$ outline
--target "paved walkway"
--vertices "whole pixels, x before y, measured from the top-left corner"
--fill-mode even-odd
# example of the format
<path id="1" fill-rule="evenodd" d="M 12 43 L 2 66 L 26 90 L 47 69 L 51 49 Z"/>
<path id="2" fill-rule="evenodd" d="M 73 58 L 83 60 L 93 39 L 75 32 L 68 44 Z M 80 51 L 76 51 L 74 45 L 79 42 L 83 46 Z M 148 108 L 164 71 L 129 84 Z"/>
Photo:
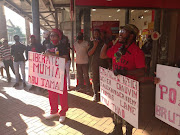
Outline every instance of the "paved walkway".
<path id="1" fill-rule="evenodd" d="M 50 109 L 47 91 L 43 91 L 38 89 L 35 89 L 31 91 L 28 91 L 29 85 L 24 90 L 22 86 L 20 86 L 16 89 L 12 87 L 15 81 L 14 78 L 11 83 L 7 83 L 6 79 L 0 79 L 0 135 L 62 135 L 105 135 L 112 131 L 114 125 L 112 121 L 110 110 L 100 103 L 96 103 L 91 101 L 92 95 L 92 91 L 89 95 L 85 93 L 81 92 L 74 91 L 70 91 L 68 96 L 69 100 L 69 109 L 67 113 L 67 117 L 66 121 L 62 124 L 59 123 L 58 118 L 51 120 L 45 120 L 44 115 L 45 113 L 49 113 Z M 141 123 L 140 129 L 133 129 L 133 135 L 177 135 L 177 130 L 173 128 L 153 117 L 153 113 L 151 111 L 144 109 L 141 110 L 140 113 L 146 114 L 141 116 Z M 75 84 L 75 80 L 71 80 L 73 86 Z M 150 104 L 148 104 L 149 108 L 154 107 Z M 146 99 L 147 103 L 152 100 Z M 153 94 L 151 91 L 148 95 Z"/>

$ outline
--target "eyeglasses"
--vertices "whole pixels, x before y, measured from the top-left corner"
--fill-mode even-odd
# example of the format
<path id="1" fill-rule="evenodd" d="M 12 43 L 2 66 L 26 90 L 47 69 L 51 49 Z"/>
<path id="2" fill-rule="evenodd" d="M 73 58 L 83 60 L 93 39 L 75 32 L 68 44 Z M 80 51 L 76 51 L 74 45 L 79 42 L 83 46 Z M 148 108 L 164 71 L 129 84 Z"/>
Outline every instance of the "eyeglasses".
<path id="1" fill-rule="evenodd" d="M 121 29 L 120 31 L 119 29 L 119 34 L 122 33 L 126 33 L 126 30 L 125 29 Z"/>

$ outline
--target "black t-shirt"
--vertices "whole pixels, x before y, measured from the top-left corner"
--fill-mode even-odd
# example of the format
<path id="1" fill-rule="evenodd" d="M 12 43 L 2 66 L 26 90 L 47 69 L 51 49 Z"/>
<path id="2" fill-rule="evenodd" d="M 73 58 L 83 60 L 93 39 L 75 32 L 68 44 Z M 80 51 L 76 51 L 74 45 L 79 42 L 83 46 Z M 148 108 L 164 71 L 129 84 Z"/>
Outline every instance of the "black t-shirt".
<path id="1" fill-rule="evenodd" d="M 17 45 L 15 44 L 11 46 L 11 53 L 14 58 L 14 62 L 23 61 L 25 61 L 24 55 L 23 55 L 26 50 L 26 46 L 20 43 L 20 44 Z"/>
<path id="2" fill-rule="evenodd" d="M 95 51 L 91 57 L 91 67 L 94 68 L 95 68 L 99 69 L 99 66 L 106 68 L 108 68 L 108 63 L 107 59 L 101 59 L 100 57 L 100 53 L 102 48 L 104 44 L 105 43 L 101 40 L 100 40 L 98 45 Z M 93 47 L 94 46 L 93 41 L 90 42 L 90 46 L 89 50 L 91 50 Z"/>
<path id="3" fill-rule="evenodd" d="M 70 60 L 70 56 L 69 51 L 70 47 L 68 42 L 68 38 L 67 37 L 63 35 L 62 38 L 57 46 L 59 52 L 59 56 L 68 55 L 68 60 Z"/>

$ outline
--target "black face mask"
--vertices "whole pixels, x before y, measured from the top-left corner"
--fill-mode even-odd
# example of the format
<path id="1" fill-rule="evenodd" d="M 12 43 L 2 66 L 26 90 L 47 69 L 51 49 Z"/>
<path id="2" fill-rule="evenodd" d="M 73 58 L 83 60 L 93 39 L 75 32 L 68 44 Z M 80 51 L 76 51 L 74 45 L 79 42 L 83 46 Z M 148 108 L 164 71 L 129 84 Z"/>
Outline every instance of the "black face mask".
<path id="1" fill-rule="evenodd" d="M 77 40 L 83 40 L 83 36 L 79 35 L 78 37 L 77 35 Z"/>

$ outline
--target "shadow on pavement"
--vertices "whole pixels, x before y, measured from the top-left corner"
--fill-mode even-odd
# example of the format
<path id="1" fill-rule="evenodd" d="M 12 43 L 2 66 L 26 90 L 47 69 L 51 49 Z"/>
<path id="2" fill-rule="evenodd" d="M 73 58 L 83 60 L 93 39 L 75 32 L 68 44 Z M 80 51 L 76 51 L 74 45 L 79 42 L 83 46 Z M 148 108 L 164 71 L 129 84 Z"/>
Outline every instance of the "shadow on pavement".
<path id="1" fill-rule="evenodd" d="M 11 96 L 4 91 L 3 92 L 3 88 L 1 86 L 0 97 L 0 127 L 1 133 L 2 135 L 9 134 L 15 135 L 16 134 L 21 134 L 25 135 L 27 134 L 26 129 L 28 129 L 28 127 L 25 121 L 29 122 L 27 117 L 36 117 L 40 118 L 42 123 L 43 123 L 49 126 L 53 126 L 56 124 L 53 122 L 48 122 L 43 119 L 45 119 L 42 114 L 44 114 L 44 111 L 36 106 L 30 105 L 23 102 L 22 101 Z M 23 119 L 22 118 L 23 114 L 27 118 L 25 120 Z"/>

